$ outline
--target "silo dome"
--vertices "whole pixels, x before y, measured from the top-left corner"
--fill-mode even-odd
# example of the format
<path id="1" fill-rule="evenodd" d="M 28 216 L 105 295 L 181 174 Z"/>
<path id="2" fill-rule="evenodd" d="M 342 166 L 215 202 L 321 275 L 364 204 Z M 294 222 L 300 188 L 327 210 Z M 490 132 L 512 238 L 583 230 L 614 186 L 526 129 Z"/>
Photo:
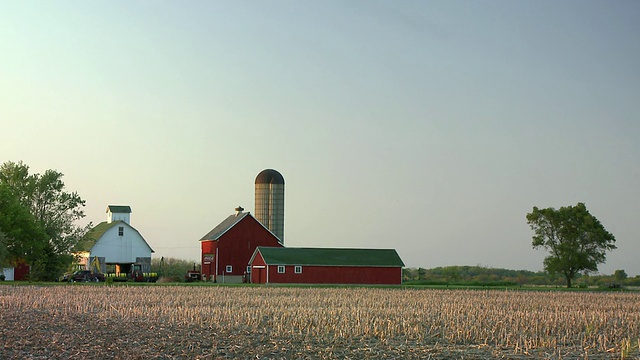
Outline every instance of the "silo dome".
<path id="1" fill-rule="evenodd" d="M 256 219 L 274 234 L 279 240 L 282 245 L 284 242 L 284 178 L 278 171 L 271 169 L 267 169 L 260 172 L 255 179 L 255 209 Z"/>
<path id="2" fill-rule="evenodd" d="M 258 174 L 255 180 L 255 184 L 280 184 L 284 185 L 284 179 L 282 175 L 278 171 L 271 169 L 265 169 Z"/>

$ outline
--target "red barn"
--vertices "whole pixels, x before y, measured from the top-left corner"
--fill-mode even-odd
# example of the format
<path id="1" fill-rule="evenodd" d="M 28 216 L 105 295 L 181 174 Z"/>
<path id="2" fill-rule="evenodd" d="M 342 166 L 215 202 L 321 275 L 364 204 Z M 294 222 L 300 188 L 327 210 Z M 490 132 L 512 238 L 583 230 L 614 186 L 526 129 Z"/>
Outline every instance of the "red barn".
<path id="1" fill-rule="evenodd" d="M 26 261 L 22 259 L 17 260 L 12 262 L 13 267 L 5 268 L 0 268 L 0 275 L 4 275 L 6 281 L 23 281 L 27 280 L 30 273 L 30 266 L 26 262 Z"/>
<path id="2" fill-rule="evenodd" d="M 338 248 L 281 248 L 259 246 L 255 251 L 250 259 L 251 273 L 251 282 L 264 284 L 273 283 L 320 284 L 391 284 L 398 285 L 402 283 L 402 270 L 404 264 L 395 250 L 391 249 L 360 249 Z"/>
<path id="3" fill-rule="evenodd" d="M 234 215 L 231 215 L 200 239 L 201 244 L 202 278 L 216 282 L 235 283 L 243 282 L 250 271 L 249 260 L 258 246 L 277 247 L 282 246 L 277 237 L 264 226 L 248 212 L 244 212 L 240 206 Z"/>

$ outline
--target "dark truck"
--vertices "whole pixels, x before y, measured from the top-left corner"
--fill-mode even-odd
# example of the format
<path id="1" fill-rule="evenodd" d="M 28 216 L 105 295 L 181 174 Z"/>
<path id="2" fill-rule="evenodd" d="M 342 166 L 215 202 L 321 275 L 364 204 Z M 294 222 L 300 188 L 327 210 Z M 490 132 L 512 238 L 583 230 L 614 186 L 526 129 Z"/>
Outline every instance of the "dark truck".
<path id="1" fill-rule="evenodd" d="M 92 272 L 89 270 L 79 270 L 68 276 L 67 281 L 70 282 L 105 282 L 105 276 L 100 273 Z"/>

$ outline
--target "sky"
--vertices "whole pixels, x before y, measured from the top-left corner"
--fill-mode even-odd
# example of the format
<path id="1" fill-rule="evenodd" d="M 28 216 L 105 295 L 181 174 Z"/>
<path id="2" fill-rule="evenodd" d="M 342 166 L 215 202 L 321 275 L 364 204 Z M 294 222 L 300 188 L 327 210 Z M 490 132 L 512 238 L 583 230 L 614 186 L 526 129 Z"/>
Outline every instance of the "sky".
<path id="1" fill-rule="evenodd" d="M 296 247 L 395 248 L 408 268 L 465 265 L 540 271 L 547 252 L 531 248 L 532 234 L 525 217 L 534 206 L 559 208 L 582 202 L 618 240 L 599 270 L 606 275 L 623 268 L 630 276 L 640 275 L 640 188 L 640 2 L 634 1 L 299 1 L 114 1 L 0 2 L 0 162 L 23 161 L 33 174 L 52 169 L 62 172 L 67 191 L 76 191 L 86 202 L 84 224 L 105 221 L 107 204 L 132 206 L 131 222 L 156 252 L 152 255 L 200 261 L 199 239 L 241 206 L 253 213 L 255 176 L 265 168 L 277 169 L 285 178 L 285 246 Z"/>

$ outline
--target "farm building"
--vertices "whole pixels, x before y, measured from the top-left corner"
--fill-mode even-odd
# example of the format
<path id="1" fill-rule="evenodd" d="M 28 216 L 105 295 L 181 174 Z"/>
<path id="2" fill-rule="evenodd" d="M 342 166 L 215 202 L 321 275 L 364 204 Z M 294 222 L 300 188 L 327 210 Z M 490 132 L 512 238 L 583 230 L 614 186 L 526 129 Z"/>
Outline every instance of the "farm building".
<path id="1" fill-rule="evenodd" d="M 264 284 L 275 283 L 321 284 L 402 284 L 402 268 L 404 264 L 395 250 L 391 249 L 361 249 L 339 248 L 280 248 L 259 246 L 254 252 L 249 262 L 251 269 L 251 282 Z"/>
<path id="2" fill-rule="evenodd" d="M 235 213 L 228 217 L 200 239 L 201 245 L 202 267 L 201 271 L 203 279 L 228 283 L 237 283 L 245 281 L 249 269 L 247 265 L 257 246 L 282 247 L 281 243 L 277 237 L 248 212 L 243 212 L 243 207 L 237 207 Z"/>
<path id="3" fill-rule="evenodd" d="M 109 272 L 114 272 L 118 275 L 129 273 L 133 266 L 138 267 L 144 272 L 150 272 L 151 262 L 151 254 L 154 252 L 142 235 L 135 228 L 130 225 L 130 218 L 131 210 L 130 206 L 123 206 L 109 205 L 106 210 L 107 220 L 98 224 L 89 231 L 84 239 L 76 248 L 76 253 L 85 263 L 87 267 L 97 267 L 100 272 L 106 273 L 109 265 Z"/>
<path id="4" fill-rule="evenodd" d="M 14 266 L 5 268 L 0 268 L 0 275 L 4 276 L 4 280 L 9 281 L 22 281 L 27 280 L 30 272 L 30 266 L 23 260 L 18 260 L 12 264 L 10 264 Z"/>

